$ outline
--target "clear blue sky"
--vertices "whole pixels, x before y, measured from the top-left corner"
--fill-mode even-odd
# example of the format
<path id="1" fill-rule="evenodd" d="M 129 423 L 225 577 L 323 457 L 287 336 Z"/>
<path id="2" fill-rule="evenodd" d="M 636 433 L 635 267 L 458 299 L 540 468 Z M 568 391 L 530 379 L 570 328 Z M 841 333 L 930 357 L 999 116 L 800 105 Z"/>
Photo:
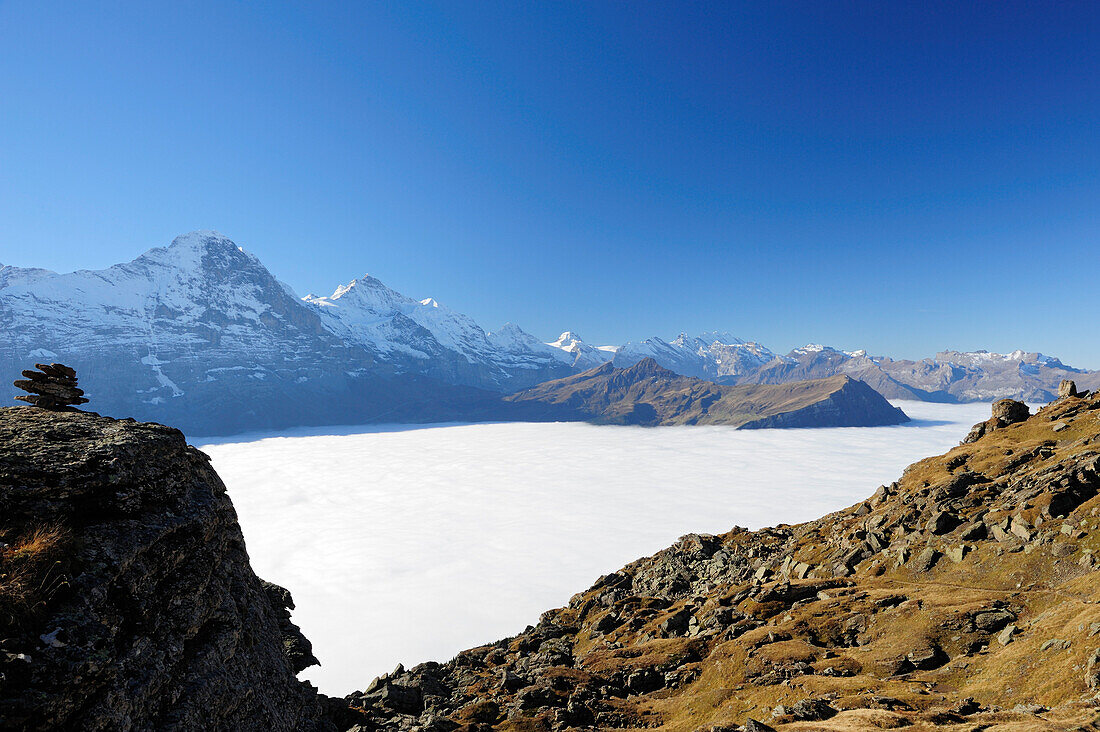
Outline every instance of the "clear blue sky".
<path id="1" fill-rule="evenodd" d="M 1040 349 L 1078 365 L 1100 369 L 1098 254 L 1100 250 L 1100 6 L 1095 3 L 817 2 L 793 3 L 448 2 L 436 3 L 0 3 L 0 263 L 65 270 L 108 266 L 195 228 L 217 228 L 254 253 L 301 293 L 322 292 L 367 271 L 412 297 L 433 296 L 492 328 L 510 319 L 543 338 L 569 327 L 597 344 L 721 328 L 784 350 L 811 340 L 914 358 L 945 348 Z"/>

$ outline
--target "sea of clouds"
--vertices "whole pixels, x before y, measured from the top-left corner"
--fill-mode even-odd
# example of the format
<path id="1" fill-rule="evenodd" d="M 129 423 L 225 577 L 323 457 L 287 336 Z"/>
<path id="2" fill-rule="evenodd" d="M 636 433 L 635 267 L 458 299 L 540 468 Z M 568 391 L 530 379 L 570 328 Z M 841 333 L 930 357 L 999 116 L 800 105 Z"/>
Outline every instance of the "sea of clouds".
<path id="1" fill-rule="evenodd" d="M 339 696 L 361 688 L 397 664 L 450 659 L 458 651 L 517 633 L 547 609 L 560 606 L 600 576 L 665 547 L 687 532 L 721 533 L 738 524 L 750 528 L 809 520 L 867 498 L 879 484 L 894 481 L 909 462 L 948 450 L 989 413 L 989 404 L 949 405 L 897 402 L 915 421 L 895 427 L 739 431 L 719 426 L 642 428 L 565 423 L 529 423 L 304 429 L 198 442 L 224 480 L 238 512 L 253 566 L 260 576 L 290 589 L 298 606 L 293 614 L 323 664 L 302 673 L 324 692 Z"/>

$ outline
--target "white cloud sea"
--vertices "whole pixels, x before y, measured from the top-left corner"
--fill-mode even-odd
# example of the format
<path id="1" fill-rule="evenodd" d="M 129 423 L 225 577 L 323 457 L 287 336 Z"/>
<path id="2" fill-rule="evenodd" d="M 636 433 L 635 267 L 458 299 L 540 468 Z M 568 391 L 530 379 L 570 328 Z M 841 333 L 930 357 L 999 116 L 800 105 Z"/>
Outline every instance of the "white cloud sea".
<path id="1" fill-rule="evenodd" d="M 599 576 L 667 546 L 687 532 L 724 532 L 736 524 L 751 528 L 809 520 L 869 496 L 879 484 L 895 480 L 907 464 L 957 445 L 972 424 L 989 416 L 989 404 L 949 405 L 897 402 L 915 422 L 897 427 L 739 431 L 715 426 L 644 428 L 562 423 L 531 423 L 302 429 L 199 443 L 225 482 L 239 515 L 253 566 L 259 576 L 290 588 L 298 607 L 293 614 L 323 665 L 302 673 L 324 692 L 339 696 L 363 687 L 396 664 L 449 659 L 458 651 L 519 632 L 547 609 L 560 606 Z"/>

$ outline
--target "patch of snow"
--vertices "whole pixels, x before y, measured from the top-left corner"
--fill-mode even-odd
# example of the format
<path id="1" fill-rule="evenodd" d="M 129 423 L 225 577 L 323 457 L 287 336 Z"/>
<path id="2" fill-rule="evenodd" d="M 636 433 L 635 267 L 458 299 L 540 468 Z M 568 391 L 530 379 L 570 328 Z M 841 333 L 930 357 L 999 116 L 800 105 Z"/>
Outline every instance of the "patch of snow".
<path id="1" fill-rule="evenodd" d="M 168 363 L 158 359 L 155 355 L 149 354 L 141 359 L 141 363 L 150 366 L 153 371 L 155 377 L 161 386 L 169 388 L 172 392 L 172 397 L 179 397 L 184 395 L 184 392 L 170 379 L 164 374 L 160 367 Z M 149 403 L 161 403 L 154 400 Z"/>

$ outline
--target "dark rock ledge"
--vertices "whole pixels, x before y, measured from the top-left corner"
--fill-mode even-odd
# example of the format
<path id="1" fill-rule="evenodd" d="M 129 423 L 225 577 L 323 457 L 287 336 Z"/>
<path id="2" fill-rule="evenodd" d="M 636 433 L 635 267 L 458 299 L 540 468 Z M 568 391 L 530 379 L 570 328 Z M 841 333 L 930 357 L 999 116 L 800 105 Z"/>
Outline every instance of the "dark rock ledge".
<path id="1" fill-rule="evenodd" d="M 298 670 L 315 662 L 309 644 L 289 619 L 289 592 L 260 580 L 251 570 L 240 527 L 224 486 L 203 453 L 187 445 L 181 432 L 161 425 L 116 420 L 78 411 L 54 412 L 32 408 L 4 408 L 0 410 L 0 728 L 107 730 L 336 730 L 328 711 L 338 715 L 342 704 L 320 696 L 312 686 L 295 678 Z"/>

